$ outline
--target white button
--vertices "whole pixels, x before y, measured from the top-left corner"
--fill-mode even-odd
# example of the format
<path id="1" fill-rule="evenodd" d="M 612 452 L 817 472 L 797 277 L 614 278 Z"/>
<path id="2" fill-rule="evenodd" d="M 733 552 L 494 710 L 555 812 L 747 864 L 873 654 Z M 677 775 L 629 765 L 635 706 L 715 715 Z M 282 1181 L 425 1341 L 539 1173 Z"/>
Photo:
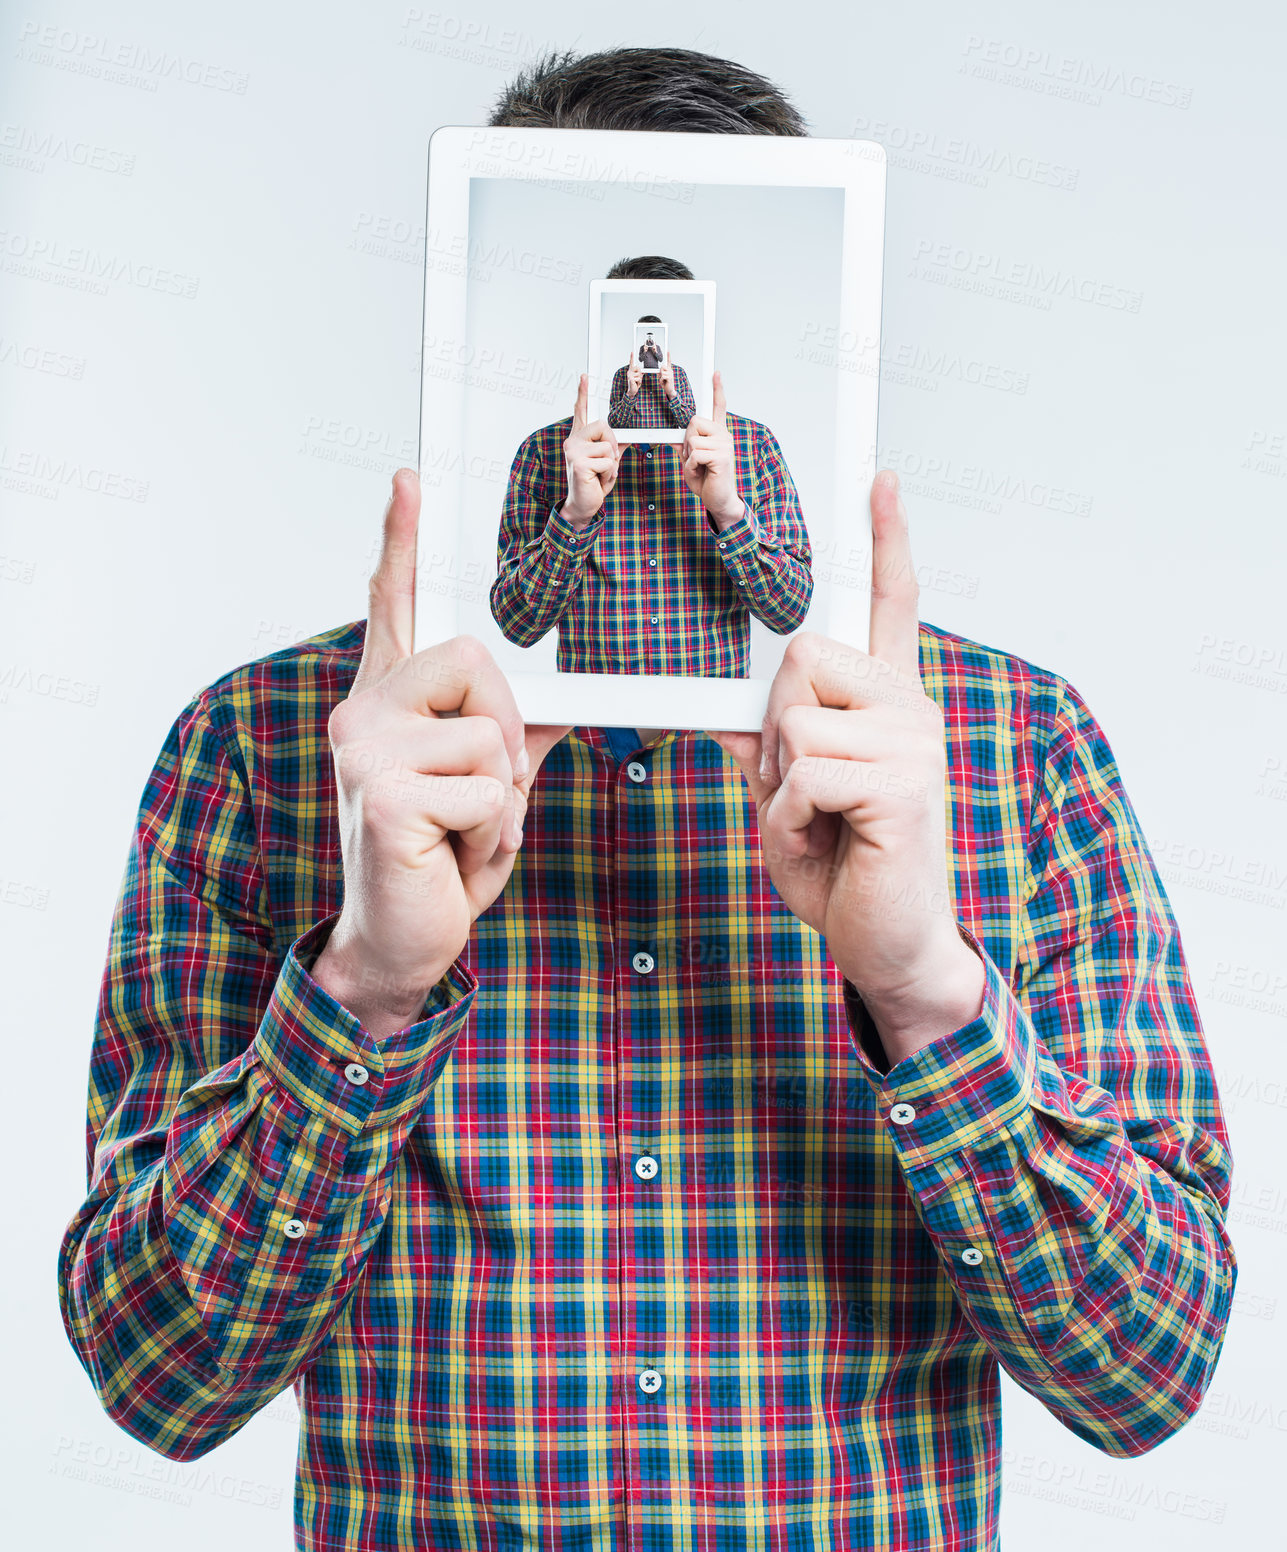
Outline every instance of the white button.
<path id="1" fill-rule="evenodd" d="M 649 1368 L 641 1371 L 637 1378 L 638 1387 L 644 1394 L 651 1395 L 655 1394 L 662 1388 L 662 1375 L 654 1369 Z"/>
<path id="2" fill-rule="evenodd" d="M 727 548 L 727 544 L 724 542 L 720 542 L 718 547 L 722 550 L 724 550 Z"/>
<path id="3" fill-rule="evenodd" d="M 651 512 L 655 510 L 655 505 L 650 503 L 647 506 L 647 510 Z"/>
<path id="4" fill-rule="evenodd" d="M 648 452 L 644 455 L 647 459 L 651 460 L 653 456 L 651 452 Z"/>
<path id="5" fill-rule="evenodd" d="M 657 565 L 655 558 L 649 558 L 648 564 L 653 567 Z"/>
<path id="6" fill-rule="evenodd" d="M 974 1247 L 969 1247 L 961 1252 L 960 1259 L 964 1264 L 971 1266 L 975 1266 L 981 1263 L 984 1259 L 981 1251 Z"/>
<path id="7" fill-rule="evenodd" d="M 911 1104 L 901 1103 L 893 1106 L 889 1113 L 889 1119 L 896 1125 L 907 1125 L 916 1119 L 916 1110 Z"/>
<path id="8" fill-rule="evenodd" d="M 647 776 L 646 768 L 639 761 L 631 761 L 626 768 L 628 777 L 635 783 L 641 783 L 645 781 Z"/>
<path id="9" fill-rule="evenodd" d="M 635 1162 L 634 1169 L 638 1178 L 642 1180 L 651 1180 L 656 1176 L 659 1167 L 656 1160 L 653 1156 L 645 1154 L 640 1156 Z"/>
<path id="10" fill-rule="evenodd" d="M 650 620 L 650 624 L 656 625 L 658 622 L 658 617 L 654 616 Z"/>
<path id="11" fill-rule="evenodd" d="M 283 1226 L 283 1231 L 288 1237 L 295 1238 L 302 1237 L 306 1232 L 306 1226 L 304 1222 L 298 1219 L 292 1219 L 287 1221 Z"/>
<path id="12" fill-rule="evenodd" d="M 369 1077 L 367 1069 L 359 1063 L 351 1062 L 344 1067 L 344 1075 L 349 1082 L 359 1086 L 366 1084 Z"/>
<path id="13" fill-rule="evenodd" d="M 643 950 L 633 956 L 631 963 L 636 972 L 640 974 L 646 974 L 654 970 L 655 962 L 652 956 Z"/>

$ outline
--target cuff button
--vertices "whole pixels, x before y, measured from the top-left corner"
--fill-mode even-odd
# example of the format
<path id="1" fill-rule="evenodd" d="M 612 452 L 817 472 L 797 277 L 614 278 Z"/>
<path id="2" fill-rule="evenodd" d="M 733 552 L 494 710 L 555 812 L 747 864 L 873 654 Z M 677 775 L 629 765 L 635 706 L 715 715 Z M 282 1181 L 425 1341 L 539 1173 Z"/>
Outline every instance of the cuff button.
<path id="1" fill-rule="evenodd" d="M 889 1120 L 897 1125 L 902 1126 L 909 1124 L 916 1119 L 916 1110 L 911 1104 L 905 1103 L 894 1104 L 889 1113 Z"/>

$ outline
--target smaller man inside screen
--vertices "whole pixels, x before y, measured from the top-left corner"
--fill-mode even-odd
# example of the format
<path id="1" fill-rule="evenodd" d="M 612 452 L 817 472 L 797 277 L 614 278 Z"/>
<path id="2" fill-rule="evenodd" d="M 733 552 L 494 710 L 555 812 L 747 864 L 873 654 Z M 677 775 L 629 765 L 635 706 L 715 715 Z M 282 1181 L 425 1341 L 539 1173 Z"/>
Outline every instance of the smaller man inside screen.
<path id="1" fill-rule="evenodd" d="M 801 626 L 812 597 L 811 547 L 796 489 L 781 448 L 770 427 L 727 410 L 721 375 L 714 372 L 712 416 L 697 416 L 689 380 L 667 362 L 676 390 L 666 399 L 665 370 L 645 375 L 632 347 L 630 365 L 658 389 L 651 413 L 662 413 L 685 397 L 682 443 L 617 442 L 613 418 L 588 419 L 588 376 L 581 377 L 574 414 L 528 435 L 513 460 L 498 535 L 498 574 L 490 592 L 491 613 L 507 639 L 526 648 L 557 628 L 557 670 L 571 672 L 747 677 L 749 673 L 750 621 L 753 616 L 778 635 Z M 648 256 L 619 262 L 609 279 L 692 279 L 674 260 Z M 628 407 L 628 385 L 613 384 L 613 408 L 619 392 Z M 646 403 L 642 384 L 634 396 L 635 409 Z"/>
<path id="2" fill-rule="evenodd" d="M 609 395 L 608 425 L 616 429 L 685 429 L 696 413 L 696 404 L 689 380 L 682 367 L 672 364 L 669 352 L 663 345 L 660 326 L 655 333 L 644 326 L 644 338 L 625 365 L 615 372 Z M 663 321 L 654 315 L 645 315 L 637 321 L 640 326 L 661 325 Z"/>

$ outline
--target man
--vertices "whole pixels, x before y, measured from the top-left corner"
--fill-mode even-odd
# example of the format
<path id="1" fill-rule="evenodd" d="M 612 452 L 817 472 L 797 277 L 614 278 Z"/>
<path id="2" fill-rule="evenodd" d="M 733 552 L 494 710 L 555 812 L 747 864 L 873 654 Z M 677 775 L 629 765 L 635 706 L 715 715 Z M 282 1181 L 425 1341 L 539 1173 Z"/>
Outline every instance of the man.
<path id="1" fill-rule="evenodd" d="M 615 429 L 685 429 L 696 413 L 695 399 L 684 368 L 672 364 L 668 350 L 664 356 L 649 335 L 637 354 L 615 371 L 609 394 L 608 424 Z M 652 260 L 630 261 L 633 268 L 648 265 Z M 660 321 L 646 315 L 639 323 Z M 644 371 L 651 361 L 656 371 Z"/>
<path id="2" fill-rule="evenodd" d="M 588 377 L 581 376 L 573 415 L 525 438 L 512 464 L 498 537 L 498 572 L 489 596 L 492 614 L 507 639 L 526 647 L 558 627 L 557 669 L 563 671 L 747 677 L 751 614 L 780 635 L 801 625 L 812 595 L 811 551 L 794 484 L 774 434 L 762 424 L 727 412 L 720 373 L 714 373 L 712 417 L 690 416 L 683 443 L 618 443 L 609 421 L 588 421 Z M 650 265 L 646 258 L 629 265 L 635 272 Z"/>
<path id="3" fill-rule="evenodd" d="M 1221 1347 L 1235 1272 L 1223 1221 L 1229 1186 L 1227 1141 L 1175 922 L 1102 730 L 1066 679 L 917 620 L 914 572 L 896 478 L 876 480 L 870 654 L 803 632 L 789 644 L 761 734 L 668 732 L 621 764 L 596 728 L 523 727 L 504 677 L 478 642 L 461 637 L 410 655 L 417 481 L 397 475 L 368 617 L 235 670 L 194 698 L 179 717 L 146 788 L 113 931 L 90 1079 L 91 1190 L 61 1245 L 60 1287 L 69 1334 L 108 1412 L 134 1436 L 176 1460 L 201 1456 L 293 1382 L 303 1415 L 295 1527 L 299 1547 L 981 1548 L 996 1545 L 1000 1365 L 1079 1437 L 1114 1455 L 1137 1455 L 1171 1435 L 1197 1410 Z M 498 121 L 799 134 L 804 128 L 773 86 L 732 64 L 673 49 L 546 60 L 510 88 Z"/>

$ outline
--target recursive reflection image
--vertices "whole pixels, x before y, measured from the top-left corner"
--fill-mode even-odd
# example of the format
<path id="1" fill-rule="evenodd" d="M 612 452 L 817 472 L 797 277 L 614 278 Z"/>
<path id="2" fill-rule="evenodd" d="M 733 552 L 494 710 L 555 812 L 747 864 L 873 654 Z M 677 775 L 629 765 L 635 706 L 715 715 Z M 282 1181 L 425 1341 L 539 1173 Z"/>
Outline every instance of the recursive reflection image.
<path id="1" fill-rule="evenodd" d="M 713 416 L 698 417 L 687 375 L 665 355 L 650 374 L 632 346 L 630 359 L 615 375 L 607 418 L 587 422 L 587 379 L 582 379 L 574 414 L 530 434 L 512 462 L 498 537 L 498 574 L 489 595 L 492 614 L 507 640 L 527 648 L 556 628 L 558 671 L 748 678 L 751 615 L 779 635 L 802 624 L 812 596 L 811 548 L 797 492 L 780 445 L 769 427 L 727 410 L 719 372 L 714 373 Z M 691 271 L 673 259 L 650 256 L 614 265 L 608 279 L 692 278 Z M 686 428 L 683 443 L 617 442 L 614 426 Z M 633 367 L 641 368 L 632 394 Z"/>
<path id="2" fill-rule="evenodd" d="M 646 314 L 639 318 L 635 331 L 637 342 L 625 366 L 616 369 L 611 389 L 607 424 L 614 429 L 685 429 L 696 414 L 696 405 L 689 378 L 683 367 L 672 363 L 669 351 L 666 347 L 663 321 L 654 314 Z"/>

